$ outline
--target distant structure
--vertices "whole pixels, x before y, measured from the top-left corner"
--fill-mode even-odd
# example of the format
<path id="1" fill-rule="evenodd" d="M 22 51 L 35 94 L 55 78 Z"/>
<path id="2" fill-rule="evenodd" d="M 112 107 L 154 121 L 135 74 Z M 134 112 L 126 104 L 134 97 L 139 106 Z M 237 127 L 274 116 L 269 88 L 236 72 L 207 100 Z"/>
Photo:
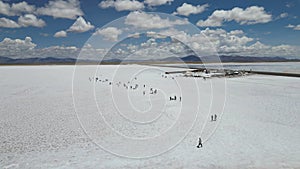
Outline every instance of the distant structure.
<path id="1" fill-rule="evenodd" d="M 202 78 L 205 80 L 207 79 L 205 78 L 220 77 L 231 77 L 244 76 L 250 74 L 250 73 L 244 70 L 237 70 L 219 69 L 194 69 L 196 70 L 178 71 L 170 72 L 166 72 L 166 74 L 174 74 L 179 73 L 183 74 L 184 77 L 191 77 Z"/>

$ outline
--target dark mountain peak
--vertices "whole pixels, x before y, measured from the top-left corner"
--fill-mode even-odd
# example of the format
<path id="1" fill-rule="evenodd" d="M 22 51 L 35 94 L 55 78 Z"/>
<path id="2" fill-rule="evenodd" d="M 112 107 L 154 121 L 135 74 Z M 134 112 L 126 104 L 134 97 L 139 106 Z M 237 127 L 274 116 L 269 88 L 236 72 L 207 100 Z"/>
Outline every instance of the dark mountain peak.
<path id="1" fill-rule="evenodd" d="M 187 55 L 189 56 L 182 57 L 181 60 L 183 60 L 185 62 L 201 62 L 201 61 L 200 57 L 199 57 L 195 55 Z"/>

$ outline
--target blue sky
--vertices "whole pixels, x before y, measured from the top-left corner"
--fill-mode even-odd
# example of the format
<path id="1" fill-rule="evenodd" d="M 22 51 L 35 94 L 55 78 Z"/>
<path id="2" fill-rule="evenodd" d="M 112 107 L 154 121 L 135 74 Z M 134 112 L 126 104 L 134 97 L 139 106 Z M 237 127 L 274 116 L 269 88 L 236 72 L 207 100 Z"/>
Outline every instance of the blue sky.
<path id="1" fill-rule="evenodd" d="M 123 4 L 120 0 L 109 0 L 103 1 L 85 0 L 52 0 L 48 1 L 42 0 L 37 1 L 33 0 L 22 1 L 2 0 L 0 4 L 0 46 L 1 56 L 14 56 L 21 57 L 22 50 L 27 50 L 28 55 L 34 49 L 33 56 L 44 57 L 49 56 L 46 54 L 41 54 L 41 50 L 48 52 L 59 48 L 72 47 L 79 50 L 93 34 L 107 24 L 114 20 L 132 13 L 139 11 L 139 14 L 146 12 L 161 12 L 187 19 L 190 23 L 195 25 L 207 35 L 216 37 L 221 42 L 215 45 L 221 53 L 237 53 L 243 55 L 260 55 L 259 51 L 250 51 L 251 49 L 259 47 L 250 45 L 256 44 L 265 49 L 261 51 L 268 49 L 274 51 L 269 53 L 262 53 L 261 55 L 270 56 L 276 54 L 278 50 L 297 50 L 292 53 L 284 54 L 279 54 L 288 57 L 295 57 L 299 58 L 300 54 L 299 50 L 300 44 L 300 0 L 275 1 L 263 0 L 244 0 L 238 1 L 230 0 L 222 1 L 188 0 L 146 0 L 142 1 L 132 0 L 125 0 Z M 249 39 L 234 46 L 242 46 L 238 49 L 233 49 L 234 45 L 226 42 L 228 41 L 222 37 L 228 38 L 233 36 L 237 36 L 232 38 Z M 243 31 L 238 35 L 233 35 L 229 33 L 236 30 Z M 20 52 L 12 51 L 14 45 L 20 48 Z M 109 39 L 109 41 L 118 41 L 115 37 L 112 39 L 104 36 L 104 39 Z M 112 30 L 118 36 L 122 35 L 118 31 Z M 60 56 L 68 56 L 68 51 L 61 51 L 66 52 Z M 222 30 L 220 34 L 216 35 L 216 30 Z M 117 29 L 124 33 L 121 26 Z M 253 12 L 258 15 L 253 18 Z M 149 31 L 152 29 L 143 27 Z M 182 12 L 178 11 L 181 6 Z M 25 47 L 21 46 L 23 41 Z M 16 43 L 16 39 L 21 40 Z M 25 42 L 27 36 L 27 45 Z M 168 25 L 168 29 L 172 29 Z"/>

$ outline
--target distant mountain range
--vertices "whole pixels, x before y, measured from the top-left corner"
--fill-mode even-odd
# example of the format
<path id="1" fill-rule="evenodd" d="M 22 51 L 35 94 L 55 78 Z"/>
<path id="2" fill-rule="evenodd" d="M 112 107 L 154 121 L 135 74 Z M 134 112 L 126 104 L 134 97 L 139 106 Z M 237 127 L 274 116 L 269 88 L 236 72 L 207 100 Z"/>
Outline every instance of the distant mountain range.
<path id="1" fill-rule="evenodd" d="M 222 55 L 218 57 L 209 57 L 211 56 L 198 57 L 194 55 L 190 55 L 181 58 L 171 57 L 163 59 L 160 61 L 173 62 L 179 61 L 188 62 L 203 62 L 207 63 L 212 62 L 220 62 L 218 61 L 225 62 L 299 62 L 300 60 L 300 59 L 289 59 L 282 57 L 261 57 L 243 56 L 230 56 Z"/>
<path id="2" fill-rule="evenodd" d="M 76 63 L 76 59 L 68 58 L 57 58 L 53 57 L 41 58 L 32 58 L 18 59 L 14 59 L 6 57 L 0 57 L 0 64 L 72 64 Z"/>
<path id="3" fill-rule="evenodd" d="M 77 61 L 76 59 L 70 58 L 57 58 L 53 57 L 41 58 L 32 58 L 18 59 L 14 59 L 6 57 L 1 57 L 0 55 L 0 64 L 5 65 L 24 64 L 74 64 L 77 62 L 84 64 L 96 64 L 100 63 L 97 61 L 87 60 L 83 60 Z M 208 56 L 200 57 L 193 55 L 187 55 L 189 56 L 181 57 L 182 58 L 176 57 L 167 57 L 162 59 L 154 60 L 146 60 L 142 61 L 132 60 L 120 61 L 122 60 L 116 59 L 104 60 L 102 63 L 110 64 L 115 63 L 134 63 L 132 62 L 139 63 L 144 63 L 142 62 L 149 63 L 153 62 L 172 63 L 178 63 L 182 62 L 191 63 L 195 62 L 196 63 L 202 63 L 203 60 L 205 63 L 212 62 L 218 62 L 219 60 L 215 58 L 217 57 L 212 57 Z M 231 56 L 221 55 L 219 57 L 222 62 L 300 62 L 300 59 L 289 59 L 282 57 L 265 57 L 235 56 Z"/>

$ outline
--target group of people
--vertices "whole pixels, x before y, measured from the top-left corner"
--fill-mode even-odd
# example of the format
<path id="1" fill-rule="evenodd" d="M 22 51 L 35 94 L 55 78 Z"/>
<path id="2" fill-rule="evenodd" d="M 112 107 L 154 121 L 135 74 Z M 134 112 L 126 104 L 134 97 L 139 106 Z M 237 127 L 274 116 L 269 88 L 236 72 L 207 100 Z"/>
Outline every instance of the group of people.
<path id="1" fill-rule="evenodd" d="M 134 90 L 138 89 L 139 85 L 137 84 L 130 84 L 130 81 L 126 82 L 128 83 L 123 83 L 123 85 L 124 88 Z M 122 83 L 122 82 L 119 81 L 117 84 L 118 88 Z"/>
<path id="2" fill-rule="evenodd" d="M 109 80 L 107 79 L 101 79 L 98 77 L 89 77 L 89 81 L 92 82 L 92 81 L 99 82 L 106 82 Z"/>
<path id="3" fill-rule="evenodd" d="M 150 94 L 157 94 L 157 89 L 150 88 Z"/>
<path id="4" fill-rule="evenodd" d="M 177 100 L 176 94 L 174 97 L 170 96 L 169 99 L 171 102 L 173 100 Z M 181 101 L 181 95 L 179 98 L 179 101 Z"/>
<path id="5" fill-rule="evenodd" d="M 131 82 L 129 81 L 124 83 L 123 82 L 123 87 L 127 89 L 135 90 L 138 89 L 139 85 L 137 84 L 131 84 Z M 96 82 L 108 82 L 109 85 L 113 85 L 113 82 L 109 82 L 109 80 L 107 79 L 101 79 L 98 77 L 89 77 L 89 81 L 91 82 L 95 81 Z M 149 94 L 157 94 L 158 89 L 150 88 L 149 90 Z M 118 87 L 120 87 L 122 84 L 122 82 L 120 81 L 114 84 Z M 144 88 L 143 92 L 143 95 L 147 94 L 146 93 L 146 86 L 144 83 L 143 88 Z M 137 80 L 137 77 L 134 77 L 134 80 Z M 175 99 L 176 101 L 176 98 Z"/>
<path id="6" fill-rule="evenodd" d="M 130 84 L 129 80 L 127 83 L 123 83 L 123 87 L 127 89 L 131 89 L 134 90 L 138 89 L 139 85 L 138 84 L 130 85 Z M 108 79 L 100 79 L 97 77 L 93 78 L 89 77 L 89 81 L 91 81 L 95 80 L 95 82 L 108 82 Z M 203 147 L 202 140 L 200 136 L 199 138 L 197 148 L 199 148 Z M 157 89 L 151 88 L 149 90 L 150 95 L 151 94 L 157 94 Z M 217 115 L 215 114 L 213 115 L 211 115 L 211 121 L 216 121 L 217 119 Z M 175 102 L 178 98 L 176 95 L 174 96 L 170 96 L 169 99 L 171 101 L 175 100 Z M 144 83 L 143 88 L 144 88 L 143 92 L 143 95 L 147 94 L 146 93 L 146 89 L 145 91 L 146 86 Z M 120 81 L 115 84 L 119 87 L 120 87 L 122 83 L 121 81 Z M 179 102 L 180 101 L 182 100 L 181 96 L 179 96 Z M 162 76 L 163 78 L 167 78 L 167 76 L 163 75 Z M 110 82 L 109 81 L 109 85 L 111 85 L 114 83 Z M 134 79 L 137 80 L 136 76 Z"/>
<path id="7" fill-rule="evenodd" d="M 211 121 L 217 121 L 217 115 L 215 114 L 213 115 L 211 115 Z"/>

